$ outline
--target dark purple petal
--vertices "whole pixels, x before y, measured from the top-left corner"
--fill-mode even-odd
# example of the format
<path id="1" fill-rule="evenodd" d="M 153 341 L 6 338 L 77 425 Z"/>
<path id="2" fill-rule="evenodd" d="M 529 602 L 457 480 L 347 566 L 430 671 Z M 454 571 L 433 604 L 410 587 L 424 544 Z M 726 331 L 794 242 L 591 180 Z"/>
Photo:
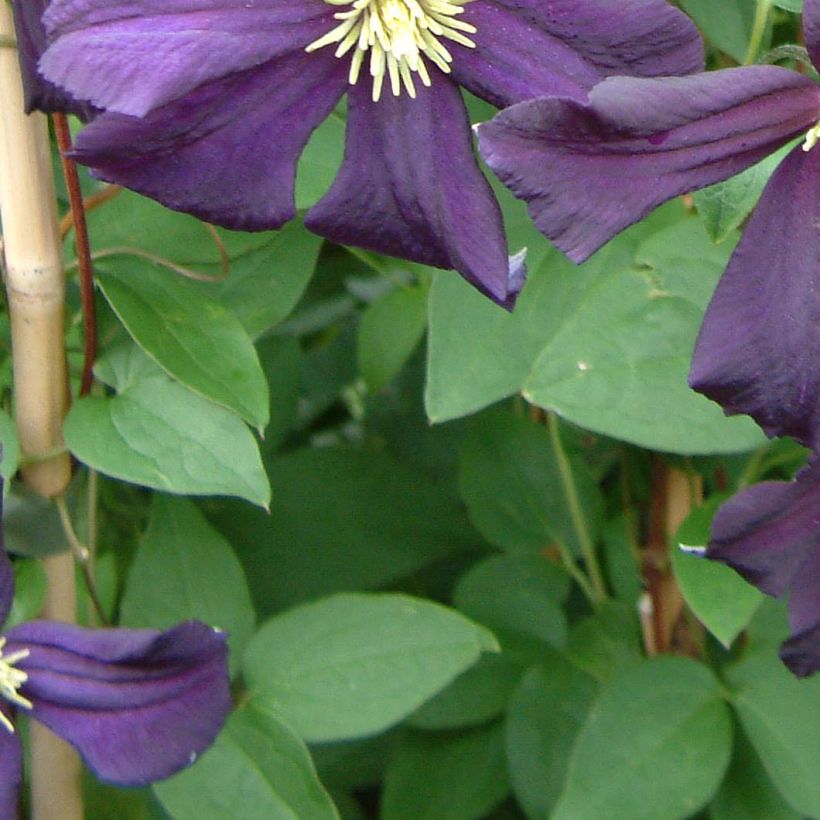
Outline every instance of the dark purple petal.
<path id="1" fill-rule="evenodd" d="M 820 236 L 820 147 L 807 152 L 796 146 L 772 176 L 709 305 L 694 353 L 690 384 L 722 405 L 728 414 L 750 414 L 770 436 L 790 435 L 816 450 L 820 445 Z"/>
<path id="2" fill-rule="evenodd" d="M 385 93 L 377 104 L 371 100 L 369 84 L 359 83 L 350 90 L 344 163 L 329 192 L 308 212 L 305 222 L 310 229 L 334 242 L 356 246 L 442 268 L 453 268 L 498 303 L 511 308 L 522 283 L 520 259 L 510 266 L 499 206 L 473 156 L 469 120 L 457 87 L 439 72 L 431 72 L 431 88 L 417 84 L 417 99 Z"/>
<path id="3" fill-rule="evenodd" d="M 31 654 L 17 665 L 30 675 L 20 692 L 34 703 L 33 716 L 76 747 L 101 779 L 123 785 L 139 785 L 163 778 L 190 764 L 215 738 L 231 707 L 228 676 L 226 636 L 198 622 L 187 622 L 165 632 L 120 629 L 90 630 L 71 625 L 38 621 L 14 627 L 8 633 L 7 653 L 26 648 Z"/>
<path id="4" fill-rule="evenodd" d="M 72 157 L 89 166 L 95 177 L 132 188 L 173 208 L 226 227 L 243 230 L 276 229 L 295 215 L 294 189 L 297 160 L 312 131 L 334 108 L 346 88 L 346 68 L 330 51 L 312 54 L 298 52 L 251 70 L 208 84 L 142 118 L 104 113 L 78 135 Z"/>
<path id="5" fill-rule="evenodd" d="M 191 91 L 204 83 L 248 69 L 285 54 L 299 51 L 337 24 L 332 18 L 336 8 L 320 0 L 300 0 L 291 3 L 278 0 L 115 0 L 52 0 L 44 17 L 50 45 L 40 64 L 45 76 L 77 96 L 110 111 L 140 116 Z"/>
<path id="6" fill-rule="evenodd" d="M 509 9 L 568 45 L 603 77 L 616 75 L 652 77 L 689 74 L 703 69 L 703 46 L 699 33 L 689 18 L 663 0 L 549 0 L 490 0 L 497 6 Z"/>
<path id="7" fill-rule="evenodd" d="M 12 732 L 0 723 L 0 818 L 18 818 L 18 797 L 22 779 L 22 749 L 18 735 Z M 11 718 L 10 708 L 4 703 L 0 703 L 0 708 L 7 720 Z"/>
<path id="8" fill-rule="evenodd" d="M 805 44 L 812 61 L 816 67 L 820 67 L 820 0 L 804 0 L 802 21 L 804 33 Z"/>
<path id="9" fill-rule="evenodd" d="M 46 36 L 41 17 L 48 4 L 48 0 L 12 0 L 19 60 L 22 74 L 26 112 L 36 111 L 73 113 L 86 121 L 90 116 L 91 109 L 43 78 L 37 68 L 38 61 L 46 48 Z"/>
<path id="10" fill-rule="evenodd" d="M 750 582 L 769 595 L 780 596 L 792 588 L 806 564 L 816 552 L 820 543 L 820 460 L 816 460 L 811 466 L 804 469 L 793 482 L 764 482 L 745 489 L 721 506 L 712 524 L 712 535 L 706 556 L 729 565 Z"/>
<path id="11" fill-rule="evenodd" d="M 527 201 L 534 223 L 575 261 L 582 261 L 621 230 L 646 216 L 654 207 L 675 196 L 727 178 L 752 165 L 813 124 L 820 116 L 820 86 L 795 72 L 772 66 L 754 66 L 711 72 L 690 77 L 658 79 L 615 78 L 604 81 L 591 92 L 588 106 L 570 100 L 538 99 L 513 105 L 479 128 L 480 150 L 489 165 L 518 197 Z"/>
<path id="12" fill-rule="evenodd" d="M 473 48 L 448 43 L 447 47 L 453 56 L 452 75 L 455 80 L 476 95 L 500 108 L 533 97 L 554 95 L 586 100 L 588 91 L 603 78 L 601 73 L 583 58 L 573 47 L 523 16 L 519 10 L 491 0 L 474 0 L 465 6 L 465 14 L 460 18 L 476 27 L 477 33 L 471 36 L 477 47 Z"/>
<path id="13" fill-rule="evenodd" d="M 780 656 L 793 673 L 801 677 L 820 671 L 820 548 L 815 548 L 814 552 L 803 566 L 793 586 L 789 602 L 789 619 L 793 636 L 782 645 Z"/>

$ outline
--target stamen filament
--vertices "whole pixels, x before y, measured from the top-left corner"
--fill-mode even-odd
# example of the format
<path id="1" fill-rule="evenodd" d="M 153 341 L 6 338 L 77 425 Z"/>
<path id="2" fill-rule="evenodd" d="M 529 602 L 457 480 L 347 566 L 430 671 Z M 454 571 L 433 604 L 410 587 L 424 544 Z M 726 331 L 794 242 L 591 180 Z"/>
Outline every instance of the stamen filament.
<path id="1" fill-rule="evenodd" d="M 16 663 L 28 657 L 31 652 L 27 649 L 22 649 L 4 656 L 3 652 L 7 639 L 3 636 L 0 640 L 0 696 L 17 706 L 30 710 L 33 706 L 32 702 L 20 694 L 18 690 L 28 679 L 28 674 L 24 671 L 15 667 Z M 11 733 L 15 732 L 13 725 L 7 716 L 0 710 L 0 723 Z"/>
<path id="2" fill-rule="evenodd" d="M 353 49 L 348 79 L 351 85 L 358 81 L 366 51 L 370 51 L 369 72 L 372 78 L 372 100 L 379 101 L 386 74 L 389 78 L 392 95 L 398 96 L 403 88 L 412 99 L 416 94 L 413 74 L 417 74 L 423 85 L 430 87 L 431 79 L 425 60 L 429 61 L 444 73 L 450 73 L 453 57 L 441 40 L 445 38 L 468 48 L 475 48 L 475 42 L 468 36 L 476 33 L 476 26 L 457 18 L 470 0 L 324 0 L 331 6 L 348 6 L 332 16 L 341 23 L 330 31 L 307 46 L 305 51 L 312 52 L 337 42 L 335 56 L 341 58 Z"/>

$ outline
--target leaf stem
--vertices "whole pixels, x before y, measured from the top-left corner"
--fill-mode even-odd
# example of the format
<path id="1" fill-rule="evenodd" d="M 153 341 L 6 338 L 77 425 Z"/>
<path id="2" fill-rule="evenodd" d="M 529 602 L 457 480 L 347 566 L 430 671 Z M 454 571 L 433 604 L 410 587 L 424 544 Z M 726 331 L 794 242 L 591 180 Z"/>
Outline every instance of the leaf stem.
<path id="1" fill-rule="evenodd" d="M 768 21 L 772 5 L 772 0 L 758 0 L 753 26 L 747 51 L 742 64 L 749 65 L 753 63 L 760 49 Z"/>
<path id="2" fill-rule="evenodd" d="M 79 395 L 84 396 L 89 393 L 93 382 L 93 367 L 96 359 L 97 347 L 97 328 L 94 295 L 94 276 L 86 218 L 76 165 L 68 155 L 72 145 L 71 136 L 66 115 L 61 113 L 54 113 L 52 117 L 67 190 L 75 235 L 84 331 L 84 358 Z"/>
<path id="3" fill-rule="evenodd" d="M 558 416 L 553 412 L 548 410 L 547 417 L 548 426 L 558 465 L 564 491 L 573 524 L 587 569 L 595 601 L 602 601 L 608 598 L 603 578 L 578 494 L 571 465 L 561 439 Z"/>

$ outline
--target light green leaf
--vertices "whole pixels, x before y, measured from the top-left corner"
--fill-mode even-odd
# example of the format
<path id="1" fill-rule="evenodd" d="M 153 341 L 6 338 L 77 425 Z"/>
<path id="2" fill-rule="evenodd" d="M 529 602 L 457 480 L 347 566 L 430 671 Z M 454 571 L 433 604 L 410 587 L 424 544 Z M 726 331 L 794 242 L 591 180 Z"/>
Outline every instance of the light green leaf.
<path id="1" fill-rule="evenodd" d="M 520 682 L 509 703 L 506 724 L 506 749 L 511 783 L 515 794 L 531 820 L 546 820 L 563 790 L 573 746 L 587 719 L 598 690 L 596 682 L 556 652 L 544 666 L 533 667 Z"/>
<path id="2" fill-rule="evenodd" d="M 459 733 L 440 734 L 409 732 L 402 736 L 394 750 L 386 774 L 381 816 L 386 820 L 471 820 L 487 816 L 493 807 L 503 800 L 509 790 L 503 744 L 503 727 L 501 722 Z"/>
<path id="3" fill-rule="evenodd" d="M 42 565 L 38 560 L 18 558 L 13 564 L 15 585 L 14 598 L 6 622 L 2 626 L 5 631 L 14 626 L 36 618 L 40 614 L 45 598 L 47 587 L 47 579 Z"/>
<path id="4" fill-rule="evenodd" d="M 8 480 L 17 472 L 20 454 L 16 426 L 14 422 L 5 411 L 0 410 L 0 443 L 2 446 L 2 459 L 0 462 L 0 474 L 4 479 Z"/>
<path id="5" fill-rule="evenodd" d="M 376 393 L 386 386 L 405 363 L 422 338 L 426 325 L 427 289 L 414 287 L 395 289 L 371 304 L 363 313 L 358 335 L 357 355 L 359 370 L 370 392 Z"/>
<path id="6" fill-rule="evenodd" d="M 699 620 L 728 648 L 737 636 L 749 622 L 763 599 L 763 595 L 728 566 L 684 551 L 685 547 L 705 548 L 709 543 L 712 518 L 725 497 L 717 496 L 692 512 L 676 533 L 675 544 L 671 552 L 671 562 L 678 585 L 687 603 Z"/>
<path id="7" fill-rule="evenodd" d="M 313 132 L 300 158 L 298 164 L 295 196 L 298 210 L 305 210 L 317 202 L 327 191 L 335 177 L 342 160 L 346 117 L 344 102 Z"/>
<path id="8" fill-rule="evenodd" d="M 751 449 L 764 438 L 750 419 L 724 417 L 720 407 L 687 387 L 689 360 L 706 305 L 732 248 L 712 245 L 698 219 L 684 218 L 646 238 L 653 228 L 666 223 L 668 211 L 661 211 L 612 242 L 591 260 L 578 268 L 552 254 L 533 272 L 513 314 L 508 314 L 453 277 L 438 275 L 431 290 L 429 322 L 427 412 L 434 423 L 470 413 L 499 399 L 521 391 L 530 402 L 554 411 L 582 427 L 652 449 L 682 453 L 729 452 Z"/>
<path id="9" fill-rule="evenodd" d="M 739 227 L 754 208 L 769 178 L 779 163 L 793 147 L 793 142 L 767 157 L 759 163 L 727 180 L 694 193 L 695 204 L 712 241 L 718 243 L 723 242 L 735 229 Z"/>
<path id="10" fill-rule="evenodd" d="M 228 633 L 232 669 L 238 666 L 241 652 L 254 629 L 255 616 L 244 573 L 229 544 L 204 518 L 197 508 L 187 499 L 156 494 L 153 499 L 148 527 L 141 540 L 131 565 L 120 607 L 120 621 L 123 626 L 165 629 L 183 620 L 195 618 Z"/>
<path id="11" fill-rule="evenodd" d="M 402 720 L 476 661 L 482 652 L 498 648 L 491 634 L 454 611 L 433 603 L 397 594 L 340 594 L 292 609 L 268 621 L 251 640 L 244 653 L 243 670 L 253 704 L 260 709 L 283 716 L 303 738 L 312 741 L 337 740 L 377 733 Z"/>
<path id="12" fill-rule="evenodd" d="M 230 818 L 253 820 L 338 820 L 338 812 L 317 777 L 308 750 L 294 732 L 274 717 L 246 707 L 235 712 L 214 744 L 193 766 L 153 787 L 155 794 L 174 820 L 223 820 Z"/>
<path id="13" fill-rule="evenodd" d="M 231 412 L 206 400 L 170 379 L 135 348 L 117 350 L 102 362 L 98 372 L 103 379 L 116 377 L 117 396 L 111 397 L 93 397 L 82 399 L 74 405 L 65 421 L 64 434 L 69 449 L 81 461 L 94 469 L 116 478 L 178 494 L 236 495 L 266 508 L 270 498 L 270 490 L 253 436 L 243 422 Z"/>
<path id="14" fill-rule="evenodd" d="M 732 701 L 745 731 L 771 779 L 792 807 L 802 815 L 820 817 L 820 778 L 817 773 L 820 755 L 820 678 L 797 679 L 783 666 L 772 649 L 768 651 L 753 653 L 748 659 L 727 670 L 728 682 L 736 689 Z"/>
<path id="15" fill-rule="evenodd" d="M 204 397 L 233 410 L 257 428 L 263 428 L 268 420 L 268 402 L 267 385 L 250 338 L 237 318 L 220 304 L 203 296 L 192 283 L 156 265 L 123 257 L 97 271 L 97 280 L 109 303 L 137 344 L 170 375 Z"/>
<path id="16" fill-rule="evenodd" d="M 665 656 L 629 668 L 610 679 L 594 706 L 573 750 L 565 789 L 552 816 L 552 820 L 605 817 L 609 820 L 684 820 L 708 802 L 718 788 L 730 759 L 732 726 L 727 707 L 721 698 L 718 683 L 708 668 L 688 659 Z"/>

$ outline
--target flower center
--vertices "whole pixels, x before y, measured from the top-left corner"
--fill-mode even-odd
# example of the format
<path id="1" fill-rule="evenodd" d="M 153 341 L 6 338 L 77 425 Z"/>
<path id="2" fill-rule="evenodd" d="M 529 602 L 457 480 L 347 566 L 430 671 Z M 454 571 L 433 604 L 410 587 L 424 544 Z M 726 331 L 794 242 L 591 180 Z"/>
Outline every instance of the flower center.
<path id="1" fill-rule="evenodd" d="M 398 97 L 403 86 L 412 99 L 416 96 L 413 74 L 417 74 L 423 84 L 429 86 L 430 80 L 425 58 L 446 73 L 450 72 L 451 55 L 441 40 L 447 39 L 474 49 L 475 43 L 465 34 L 475 34 L 476 27 L 457 18 L 464 10 L 463 6 L 471 0 L 325 0 L 327 4 L 349 8 L 333 15 L 341 23 L 325 35 L 308 45 L 306 51 L 311 52 L 333 43 L 339 43 L 334 55 L 341 58 L 353 48 L 348 82 L 356 84 L 365 55 L 370 50 L 369 72 L 373 80 L 372 101 L 379 101 L 385 76 L 389 76 L 392 93 Z"/>
<path id="2" fill-rule="evenodd" d="M 810 151 L 820 140 L 820 122 L 819 122 L 807 132 L 802 148 L 804 152 Z"/>
<path id="3" fill-rule="evenodd" d="M 13 666 L 19 661 L 29 656 L 29 649 L 23 649 L 5 656 L 2 653 L 7 640 L 3 636 L 0 640 L 0 696 L 12 703 L 27 709 L 32 709 L 32 702 L 21 695 L 18 690 L 28 679 L 28 674 L 24 671 Z M 9 732 L 14 733 L 13 725 L 6 715 L 0 710 L 0 722 Z"/>

